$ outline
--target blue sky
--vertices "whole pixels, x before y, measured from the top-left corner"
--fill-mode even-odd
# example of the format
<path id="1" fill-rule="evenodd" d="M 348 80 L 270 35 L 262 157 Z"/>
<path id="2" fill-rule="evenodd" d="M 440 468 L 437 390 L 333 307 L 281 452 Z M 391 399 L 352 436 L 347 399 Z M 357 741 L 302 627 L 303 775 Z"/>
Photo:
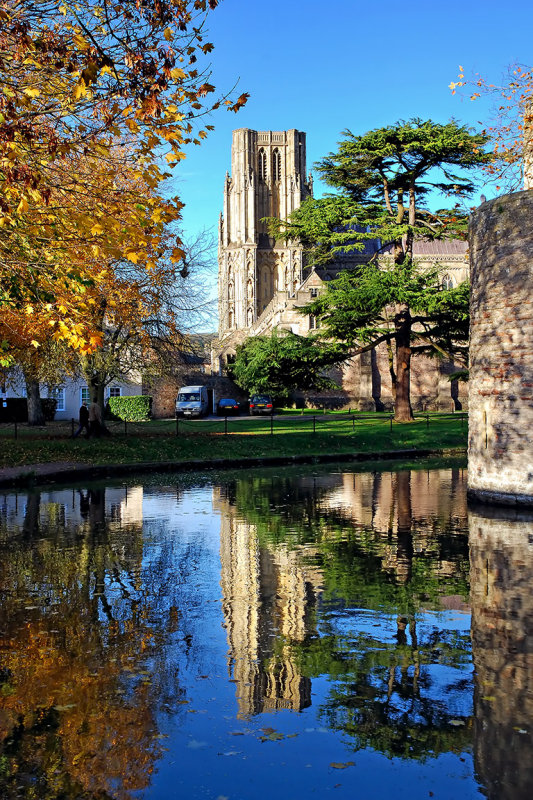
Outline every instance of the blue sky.
<path id="1" fill-rule="evenodd" d="M 308 171 L 313 163 L 335 148 L 343 128 L 358 133 L 415 116 L 445 122 L 452 116 L 469 125 L 489 117 L 489 105 L 452 95 L 448 85 L 457 78 L 459 64 L 470 74 L 480 72 L 496 83 L 509 63 L 533 64 L 533 3 L 529 0 L 516 0 L 512 3 L 490 0 L 435 2 L 333 0 L 224 0 L 209 16 L 209 40 L 216 46 L 211 55 L 213 81 L 218 89 L 228 90 L 238 80 L 237 92 L 250 92 L 249 104 L 237 114 L 221 110 L 211 116 L 215 129 L 200 147 L 190 147 L 187 159 L 176 170 L 172 188 L 186 204 L 183 214 L 184 230 L 189 234 L 216 225 L 222 204 L 222 191 L 225 172 L 230 170 L 231 130 L 241 127 L 277 130 L 296 128 L 307 133 Z M 315 196 L 324 190 L 315 179 Z"/>

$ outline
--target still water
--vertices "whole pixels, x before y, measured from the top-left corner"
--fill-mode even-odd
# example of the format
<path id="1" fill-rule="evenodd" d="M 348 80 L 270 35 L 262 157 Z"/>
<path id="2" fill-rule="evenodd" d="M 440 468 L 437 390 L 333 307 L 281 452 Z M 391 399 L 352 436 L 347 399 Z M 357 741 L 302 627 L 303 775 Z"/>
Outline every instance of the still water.
<path id="1" fill-rule="evenodd" d="M 466 472 L 463 468 L 365 473 L 342 467 L 215 475 L 209 478 L 154 476 L 143 481 L 0 495 L 0 797 L 4 800 L 164 800 L 172 798 L 235 800 L 302 798 L 479 798 L 530 800 L 533 790 L 533 523 L 527 518 L 466 508 Z"/>

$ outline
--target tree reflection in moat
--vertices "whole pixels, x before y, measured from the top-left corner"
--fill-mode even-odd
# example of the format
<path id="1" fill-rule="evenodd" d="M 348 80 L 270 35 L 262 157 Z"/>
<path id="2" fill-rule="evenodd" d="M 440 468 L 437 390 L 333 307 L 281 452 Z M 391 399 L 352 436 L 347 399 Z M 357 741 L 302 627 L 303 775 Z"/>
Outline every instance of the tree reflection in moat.
<path id="1" fill-rule="evenodd" d="M 86 491 L 48 493 L 43 504 L 39 492 L 17 497 L 17 504 L 7 509 L 14 517 L 23 517 L 17 537 L 11 524 L 8 532 L 0 526 L 0 715 L 0 795 L 4 798 L 63 798 L 125 798 L 149 785 L 155 762 L 161 750 L 154 713 L 163 701 L 180 694 L 172 676 L 153 684 L 146 666 L 157 652 L 166 628 L 171 630 L 175 613 L 168 577 L 168 555 L 162 550 L 148 577 L 142 574 L 142 489 L 108 492 L 99 487 Z M 70 517 L 65 515 L 65 499 L 70 500 Z"/>
<path id="2" fill-rule="evenodd" d="M 329 699 L 319 713 L 331 728 L 349 734 L 355 748 L 370 746 L 386 754 L 416 758 L 464 749 L 471 741 L 470 630 L 450 631 L 439 610 L 465 608 L 468 597 L 468 561 L 464 472 L 448 471 L 329 475 L 296 479 L 261 478 L 238 480 L 222 489 L 216 502 L 223 513 L 221 537 L 222 582 L 232 678 L 236 680 L 241 717 L 279 706 L 300 710 L 311 702 L 311 679 L 326 675 L 333 681 Z"/>

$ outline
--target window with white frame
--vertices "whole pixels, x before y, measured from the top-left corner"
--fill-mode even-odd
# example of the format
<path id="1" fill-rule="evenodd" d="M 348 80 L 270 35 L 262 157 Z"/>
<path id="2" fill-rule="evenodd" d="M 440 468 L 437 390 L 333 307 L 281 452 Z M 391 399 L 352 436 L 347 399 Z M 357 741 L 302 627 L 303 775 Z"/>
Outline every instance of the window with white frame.
<path id="1" fill-rule="evenodd" d="M 318 288 L 316 287 L 311 287 L 310 290 L 310 297 L 313 298 L 317 298 L 318 296 Z"/>
<path id="2" fill-rule="evenodd" d="M 119 386 L 113 385 L 115 386 L 110 386 L 107 391 L 107 394 L 108 398 L 115 397 L 120 397 L 121 395 L 121 387 Z"/>
<path id="3" fill-rule="evenodd" d="M 90 405 L 90 391 L 88 386 L 83 386 L 80 390 L 80 405 L 84 402 L 85 402 Z"/>
<path id="4" fill-rule="evenodd" d="M 318 326 L 316 317 L 313 315 L 309 315 L 309 329 L 312 330 L 316 329 Z"/>
<path id="5" fill-rule="evenodd" d="M 48 397 L 55 399 L 57 403 L 56 408 L 56 412 L 65 411 L 65 388 L 61 386 L 53 386 L 48 388 Z"/>

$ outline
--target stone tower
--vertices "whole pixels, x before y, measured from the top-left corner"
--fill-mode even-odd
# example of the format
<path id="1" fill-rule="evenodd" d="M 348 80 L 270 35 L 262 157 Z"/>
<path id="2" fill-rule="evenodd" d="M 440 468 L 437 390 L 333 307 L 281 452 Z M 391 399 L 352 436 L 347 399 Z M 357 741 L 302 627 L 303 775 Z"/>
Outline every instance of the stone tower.
<path id="1" fill-rule="evenodd" d="M 469 494 L 482 502 L 533 505 L 533 193 L 533 189 L 498 197 L 481 205 L 472 215 L 470 223 L 471 303 L 469 404 L 470 408 L 469 433 Z"/>
<path id="2" fill-rule="evenodd" d="M 268 234 L 263 218 L 268 217 L 286 218 L 312 191 L 311 180 L 306 181 L 306 134 L 295 129 L 280 132 L 239 129 L 233 132 L 231 160 L 231 176 L 226 174 L 224 189 L 224 206 L 219 225 L 219 334 L 220 341 L 238 331 L 246 331 L 256 322 L 277 292 L 293 294 L 302 280 L 302 247 L 296 243 L 275 242 Z"/>

